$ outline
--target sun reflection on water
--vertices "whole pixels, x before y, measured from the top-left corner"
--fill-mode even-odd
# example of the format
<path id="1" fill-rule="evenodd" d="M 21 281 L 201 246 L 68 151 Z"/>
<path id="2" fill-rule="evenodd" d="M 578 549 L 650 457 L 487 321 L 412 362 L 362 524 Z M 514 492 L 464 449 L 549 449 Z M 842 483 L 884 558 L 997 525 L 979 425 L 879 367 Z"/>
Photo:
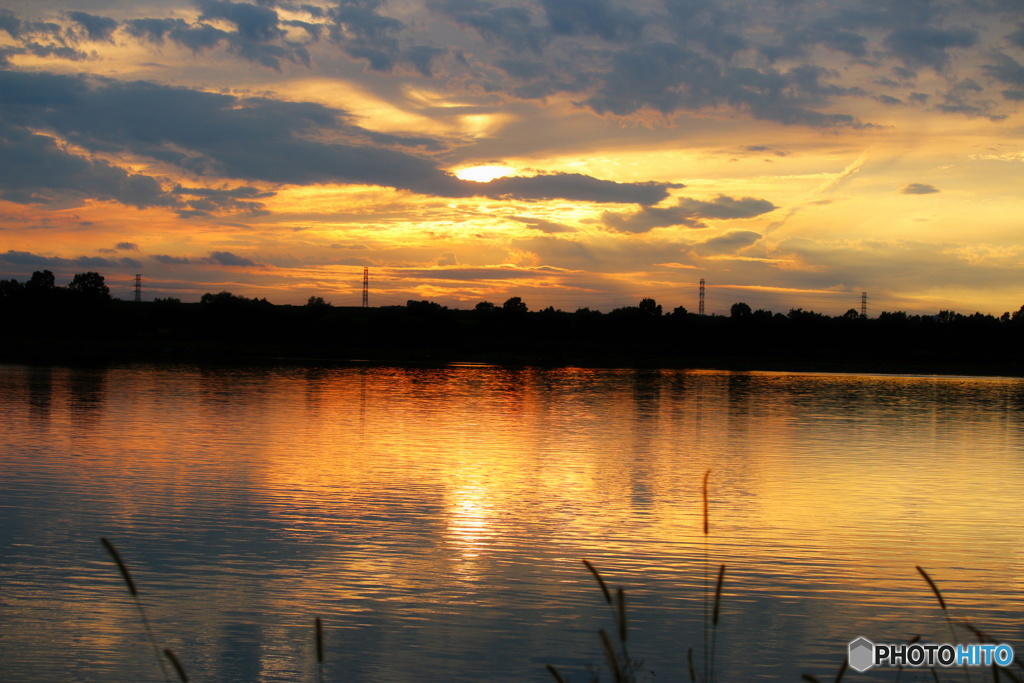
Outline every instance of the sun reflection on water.
<path id="1" fill-rule="evenodd" d="M 1024 383 L 1019 380 L 479 367 L 423 368 L 117 368 L 101 370 L 48 370 L 0 366 L 1 404 L 8 428 L 3 435 L 0 526 L 8 551 L 0 562 L 6 609 L 0 616 L 0 660 L 25 672 L 25 680 L 59 679 L 78 666 L 100 681 L 129 672 L 138 639 L 136 618 L 94 539 L 114 536 L 134 567 L 160 630 L 194 669 L 220 679 L 294 680 L 309 673 L 306 631 L 312 615 L 323 616 L 332 628 L 332 655 L 363 680 L 403 680 L 427 670 L 448 680 L 524 680 L 557 656 L 578 670 L 593 654 L 593 634 L 604 614 L 579 560 L 586 557 L 629 591 L 639 650 L 659 666 L 659 678 L 685 677 L 685 649 L 699 641 L 705 560 L 700 483 L 711 469 L 708 565 L 726 564 L 723 647 L 765 638 L 760 663 L 729 661 L 722 679 L 792 679 L 797 664 L 832 669 L 851 635 L 901 638 L 945 629 L 932 596 L 912 567 L 926 566 L 956 610 L 1010 640 L 1021 638 L 1024 496 Z M 524 661 L 507 661 L 514 648 Z"/>

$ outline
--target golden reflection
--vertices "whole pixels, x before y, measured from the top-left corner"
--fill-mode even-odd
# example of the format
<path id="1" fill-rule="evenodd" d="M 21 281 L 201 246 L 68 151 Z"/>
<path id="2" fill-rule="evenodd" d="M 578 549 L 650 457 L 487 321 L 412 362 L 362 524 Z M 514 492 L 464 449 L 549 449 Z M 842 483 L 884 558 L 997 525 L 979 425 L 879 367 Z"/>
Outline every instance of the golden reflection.
<path id="1" fill-rule="evenodd" d="M 477 557 L 493 539 L 494 531 L 492 524 L 496 515 L 492 506 L 495 492 L 492 487 L 486 487 L 478 483 L 470 483 L 465 485 L 456 487 L 448 493 L 447 509 L 446 536 L 448 543 L 460 550 L 463 557 L 469 559 Z"/>
<path id="2" fill-rule="evenodd" d="M 699 586 L 702 568 L 701 475 L 711 469 L 709 559 L 729 565 L 731 597 L 808 601 L 806 613 L 829 622 L 830 602 L 870 619 L 872 608 L 896 614 L 929 607 L 928 591 L 912 568 L 917 563 L 931 570 L 960 610 L 973 611 L 1020 603 L 1013 593 L 1024 557 L 1015 520 L 1024 519 L 1024 502 L 1015 491 L 1022 472 L 1016 457 L 1024 438 L 1015 409 L 1024 397 L 1019 382 L 751 373 L 456 367 L 187 372 L 158 372 L 150 381 L 126 385 L 124 373 L 106 375 L 102 397 L 106 406 L 88 426 L 74 421 L 85 393 L 68 385 L 84 378 L 53 375 L 49 423 L 68 423 L 84 456 L 62 474 L 89 487 L 137 473 L 130 487 L 114 492 L 116 518 L 127 527 L 158 510 L 167 519 L 186 519 L 198 509 L 219 509 L 241 534 L 250 525 L 266 526 L 275 544 L 301 554 L 304 569 L 274 598 L 286 609 L 315 593 L 352 619 L 378 600 L 415 615 L 428 615 L 508 566 L 592 557 L 635 584 L 666 580 L 687 593 Z M 238 591 L 218 593 L 217 609 L 228 611 L 254 596 Z M 117 423 L 117 451 L 102 449 L 104 428 Z M 131 396 L 130 420 L 111 400 Z M 28 407 L 9 413 L 13 421 L 26 419 Z"/>

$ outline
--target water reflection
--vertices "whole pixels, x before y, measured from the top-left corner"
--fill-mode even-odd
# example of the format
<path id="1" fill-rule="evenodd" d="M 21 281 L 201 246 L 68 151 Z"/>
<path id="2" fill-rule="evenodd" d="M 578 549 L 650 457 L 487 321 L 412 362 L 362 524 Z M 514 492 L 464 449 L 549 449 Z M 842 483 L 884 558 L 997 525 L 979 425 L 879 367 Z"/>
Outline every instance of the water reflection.
<path id="1" fill-rule="evenodd" d="M 132 608 L 96 541 L 101 534 L 117 538 L 137 575 L 164 642 L 179 652 L 200 680 L 311 680 L 309 628 L 314 615 L 326 618 L 333 671 L 358 680 L 546 680 L 547 661 L 581 675 L 585 664 L 602 658 L 594 633 L 606 615 L 579 558 L 594 559 L 613 583 L 627 585 L 636 629 L 635 651 L 665 680 L 685 680 L 687 647 L 700 648 L 705 561 L 700 482 L 711 469 L 711 525 L 706 562 L 729 565 L 720 652 L 759 643 L 756 658 L 722 658 L 721 680 L 798 679 L 801 671 L 832 672 L 852 635 L 900 640 L 917 633 L 943 638 L 945 625 L 913 565 L 928 566 L 959 614 L 969 614 L 1002 638 L 1020 641 L 1024 516 L 1023 383 L 1018 380 L 570 369 L 326 367 L 215 368 L 126 366 L 102 370 L 0 368 L 0 407 L 7 418 L 0 444 L 0 543 L 0 660 L 23 681 L 154 679 Z"/>

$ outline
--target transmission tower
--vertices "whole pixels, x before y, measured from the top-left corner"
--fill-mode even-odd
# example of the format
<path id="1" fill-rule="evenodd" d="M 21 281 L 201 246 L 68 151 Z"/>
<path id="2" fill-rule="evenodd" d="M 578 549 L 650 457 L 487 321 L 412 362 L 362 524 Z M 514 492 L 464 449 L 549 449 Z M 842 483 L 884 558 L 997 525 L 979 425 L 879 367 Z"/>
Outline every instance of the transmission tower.
<path id="1" fill-rule="evenodd" d="M 699 304 L 698 313 L 701 317 L 705 315 L 705 279 L 701 278 L 699 282 Z"/>
<path id="2" fill-rule="evenodd" d="M 362 296 L 362 307 L 368 307 L 369 281 L 368 271 L 368 267 L 364 267 L 363 277 Z"/>
<path id="3" fill-rule="evenodd" d="M 861 298 L 861 310 L 860 315 L 861 319 L 865 319 L 867 316 L 867 293 L 862 291 Z"/>
<path id="4" fill-rule="evenodd" d="M 138 302 L 142 301 L 142 274 L 135 274 L 134 289 L 134 301 Z"/>

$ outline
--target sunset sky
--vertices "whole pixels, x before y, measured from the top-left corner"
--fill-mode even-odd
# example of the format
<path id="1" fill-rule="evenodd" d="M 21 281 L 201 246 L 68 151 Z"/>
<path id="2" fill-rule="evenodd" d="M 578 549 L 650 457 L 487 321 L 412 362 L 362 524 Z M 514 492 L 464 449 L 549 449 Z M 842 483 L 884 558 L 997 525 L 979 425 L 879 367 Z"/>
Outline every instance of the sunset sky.
<path id="1" fill-rule="evenodd" d="M 0 11 L 0 278 L 26 279 L 34 270 L 51 269 L 63 285 L 77 272 L 100 271 L 116 296 L 129 299 L 135 273 L 144 276 L 144 298 L 173 296 L 188 302 L 221 290 L 293 305 L 318 295 L 337 305 L 359 305 L 364 265 L 369 267 L 373 307 L 424 298 L 459 309 L 520 295 L 530 307 L 615 309 L 651 296 L 666 308 L 698 308 L 697 282 L 706 279 L 708 312 L 726 313 L 734 301 L 783 312 L 794 306 L 840 315 L 868 293 L 870 311 L 1001 313 L 1024 305 L 1024 5 L 1018 0 L 376 0 L 231 2 L 220 0 L 5 0 Z"/>

